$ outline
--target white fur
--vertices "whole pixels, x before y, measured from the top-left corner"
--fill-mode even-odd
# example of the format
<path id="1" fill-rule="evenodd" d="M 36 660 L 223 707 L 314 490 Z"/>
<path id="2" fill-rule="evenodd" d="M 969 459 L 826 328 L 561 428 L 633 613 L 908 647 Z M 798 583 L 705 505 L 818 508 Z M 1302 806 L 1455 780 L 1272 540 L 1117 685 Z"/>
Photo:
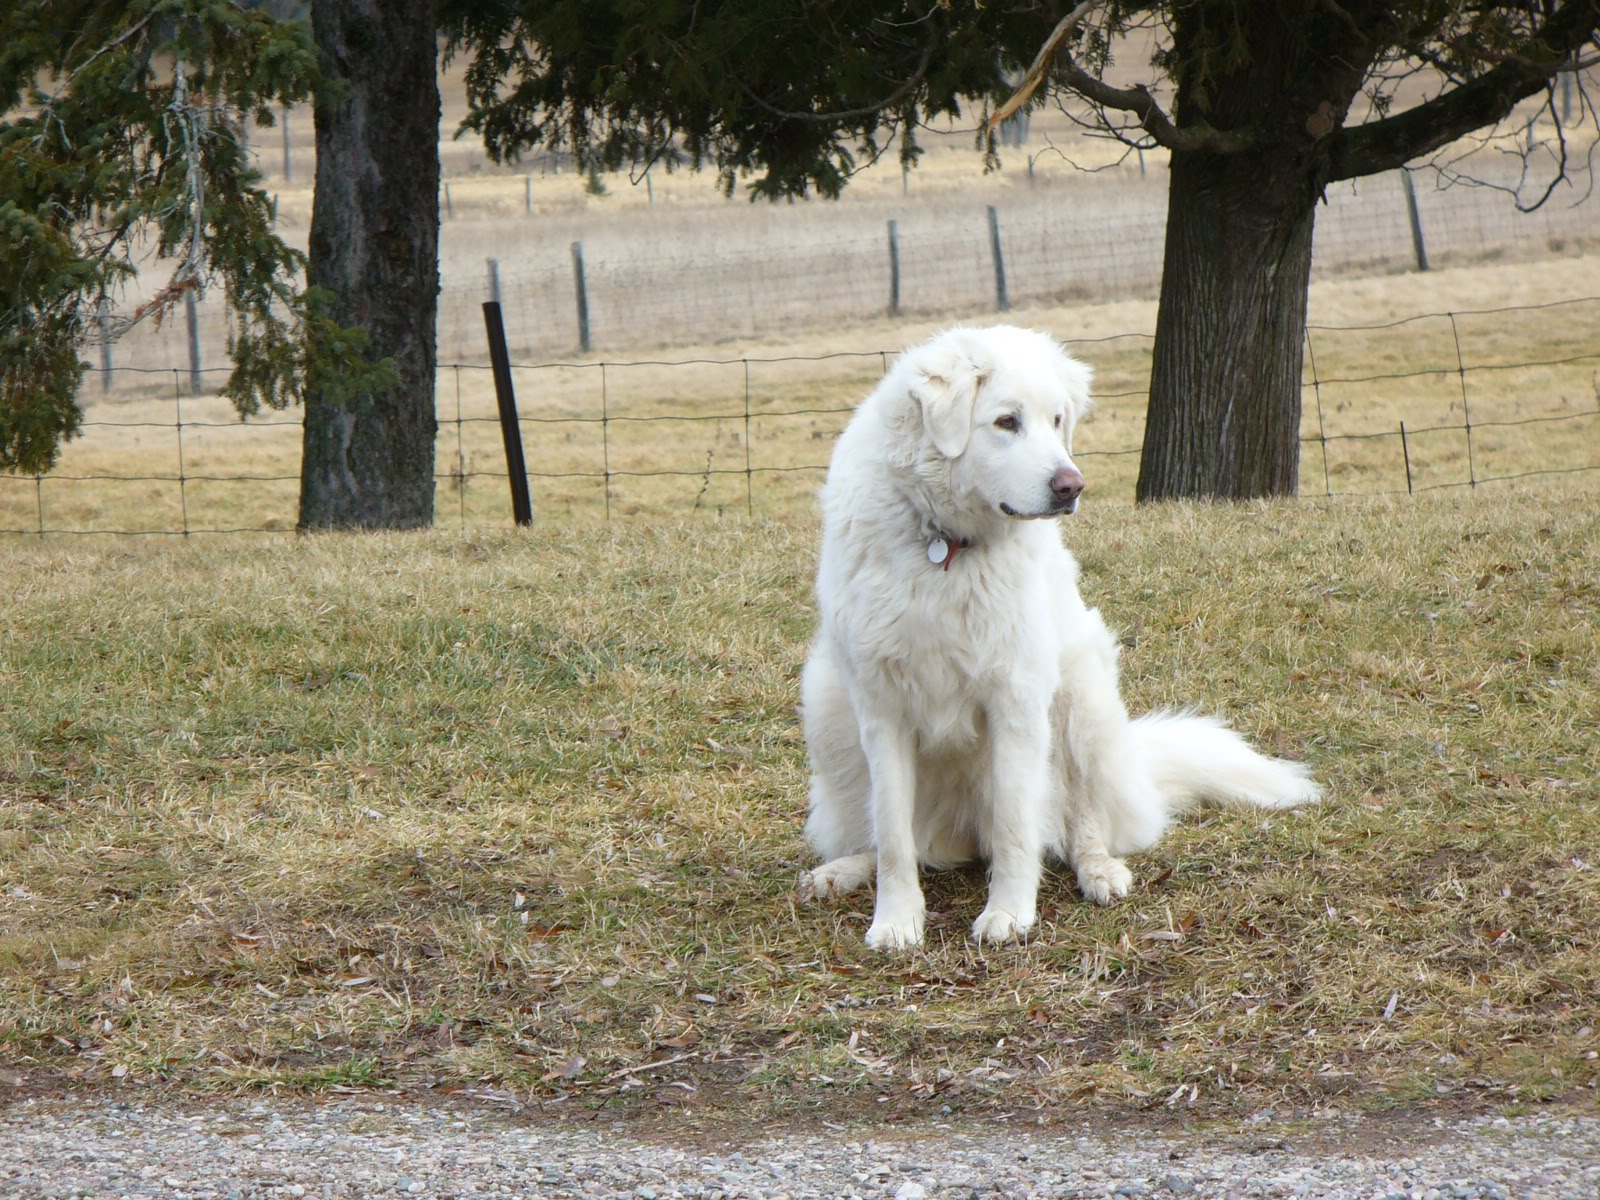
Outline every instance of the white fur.
<path id="1" fill-rule="evenodd" d="M 1072 429 L 1089 406 L 1090 371 L 1045 334 L 1002 326 L 949 331 L 904 355 L 864 402 L 837 445 L 822 496 L 824 533 L 817 583 L 820 625 L 803 677 L 803 711 L 812 767 L 808 836 L 826 861 L 801 879 L 802 896 L 820 898 L 851 892 L 877 877 L 876 910 L 866 943 L 887 951 L 921 943 L 925 911 L 918 866 L 937 868 L 984 858 L 990 862 L 990 899 L 971 932 L 981 942 L 1024 936 L 1033 925 L 1045 854 L 1070 861 L 1084 895 L 1103 905 L 1127 893 L 1132 878 L 1122 858 L 1157 841 L 1173 813 L 1199 800 L 1280 807 L 1317 799 L 1318 789 L 1301 765 L 1260 756 L 1217 720 L 1160 712 L 1130 721 L 1118 693 L 1118 640 L 1079 596 L 1075 561 L 1050 518 L 1070 509 L 1050 486 L 1071 463 Z M 929 561 L 929 545 L 937 539 L 969 539 L 945 569 Z"/>

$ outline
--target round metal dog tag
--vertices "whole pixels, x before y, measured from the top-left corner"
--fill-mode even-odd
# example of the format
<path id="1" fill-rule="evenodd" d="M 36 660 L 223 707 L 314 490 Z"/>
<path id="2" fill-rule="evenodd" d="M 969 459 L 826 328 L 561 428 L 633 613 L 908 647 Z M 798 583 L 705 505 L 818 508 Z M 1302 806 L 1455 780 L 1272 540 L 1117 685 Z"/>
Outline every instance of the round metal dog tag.
<path id="1" fill-rule="evenodd" d="M 943 564 L 949 556 L 949 547 L 945 539 L 939 538 L 934 540 L 929 544 L 927 554 L 930 563 L 937 565 Z"/>

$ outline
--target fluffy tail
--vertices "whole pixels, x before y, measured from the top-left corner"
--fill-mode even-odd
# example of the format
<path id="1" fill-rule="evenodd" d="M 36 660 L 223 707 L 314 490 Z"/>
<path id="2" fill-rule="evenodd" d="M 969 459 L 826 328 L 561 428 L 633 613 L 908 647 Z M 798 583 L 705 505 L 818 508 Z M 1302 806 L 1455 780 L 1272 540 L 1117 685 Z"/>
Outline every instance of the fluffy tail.
<path id="1" fill-rule="evenodd" d="M 1175 813 L 1203 801 L 1235 806 L 1286 808 L 1318 800 L 1322 792 L 1304 765 L 1262 755 L 1251 748 L 1241 736 L 1216 719 L 1189 713 L 1164 711 L 1145 715 L 1132 722 L 1133 736 L 1170 811 Z"/>

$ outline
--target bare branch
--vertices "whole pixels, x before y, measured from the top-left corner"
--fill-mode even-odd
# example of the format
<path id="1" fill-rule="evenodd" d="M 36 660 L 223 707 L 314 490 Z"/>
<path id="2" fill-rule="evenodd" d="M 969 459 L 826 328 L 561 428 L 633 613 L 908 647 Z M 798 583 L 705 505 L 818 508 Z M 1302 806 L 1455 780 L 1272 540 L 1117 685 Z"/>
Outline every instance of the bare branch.
<path id="1" fill-rule="evenodd" d="M 1518 102 L 1546 87 L 1550 77 L 1592 37 L 1600 25 L 1600 4 L 1593 0 L 1567 0 L 1526 40 L 1522 53 L 1510 56 L 1480 76 L 1394 116 L 1360 126 L 1337 130 L 1330 141 L 1328 181 L 1353 178 L 1394 169 L 1504 118 Z"/>
<path id="2" fill-rule="evenodd" d="M 996 112 L 989 122 L 991 129 L 1026 103 L 1049 70 L 1056 81 L 1101 108 L 1131 113 L 1157 144 L 1176 151 L 1228 154 L 1240 153 L 1259 145 L 1259 139 L 1251 132 L 1240 130 L 1220 130 L 1202 121 L 1178 127 L 1143 84 L 1119 89 L 1082 68 L 1063 47 L 1069 33 L 1093 6 L 1090 2 L 1080 3 L 1060 21 L 1041 47 L 1017 91 Z"/>
<path id="3" fill-rule="evenodd" d="M 1014 93 L 990 117 L 987 128 L 991 131 L 1025 105 L 1038 88 L 1062 43 L 1080 21 L 1094 6 L 1094 0 L 1084 0 L 1059 21 L 1038 51 Z"/>

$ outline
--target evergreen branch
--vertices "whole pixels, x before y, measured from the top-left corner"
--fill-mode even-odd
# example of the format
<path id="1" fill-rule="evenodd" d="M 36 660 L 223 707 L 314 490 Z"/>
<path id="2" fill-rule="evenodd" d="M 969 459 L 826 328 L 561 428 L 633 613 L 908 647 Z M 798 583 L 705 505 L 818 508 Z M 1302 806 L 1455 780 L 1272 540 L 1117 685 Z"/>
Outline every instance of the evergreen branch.
<path id="1" fill-rule="evenodd" d="M 941 30 L 940 25 L 931 19 L 930 11 L 928 35 L 919 60 L 912 73 L 886 97 L 874 102 L 849 109 L 826 112 L 800 111 L 780 109 L 762 97 L 735 75 L 732 80 L 746 98 L 765 112 L 782 120 L 807 122 L 825 125 L 871 117 L 900 105 L 925 79 L 930 68 Z"/>

